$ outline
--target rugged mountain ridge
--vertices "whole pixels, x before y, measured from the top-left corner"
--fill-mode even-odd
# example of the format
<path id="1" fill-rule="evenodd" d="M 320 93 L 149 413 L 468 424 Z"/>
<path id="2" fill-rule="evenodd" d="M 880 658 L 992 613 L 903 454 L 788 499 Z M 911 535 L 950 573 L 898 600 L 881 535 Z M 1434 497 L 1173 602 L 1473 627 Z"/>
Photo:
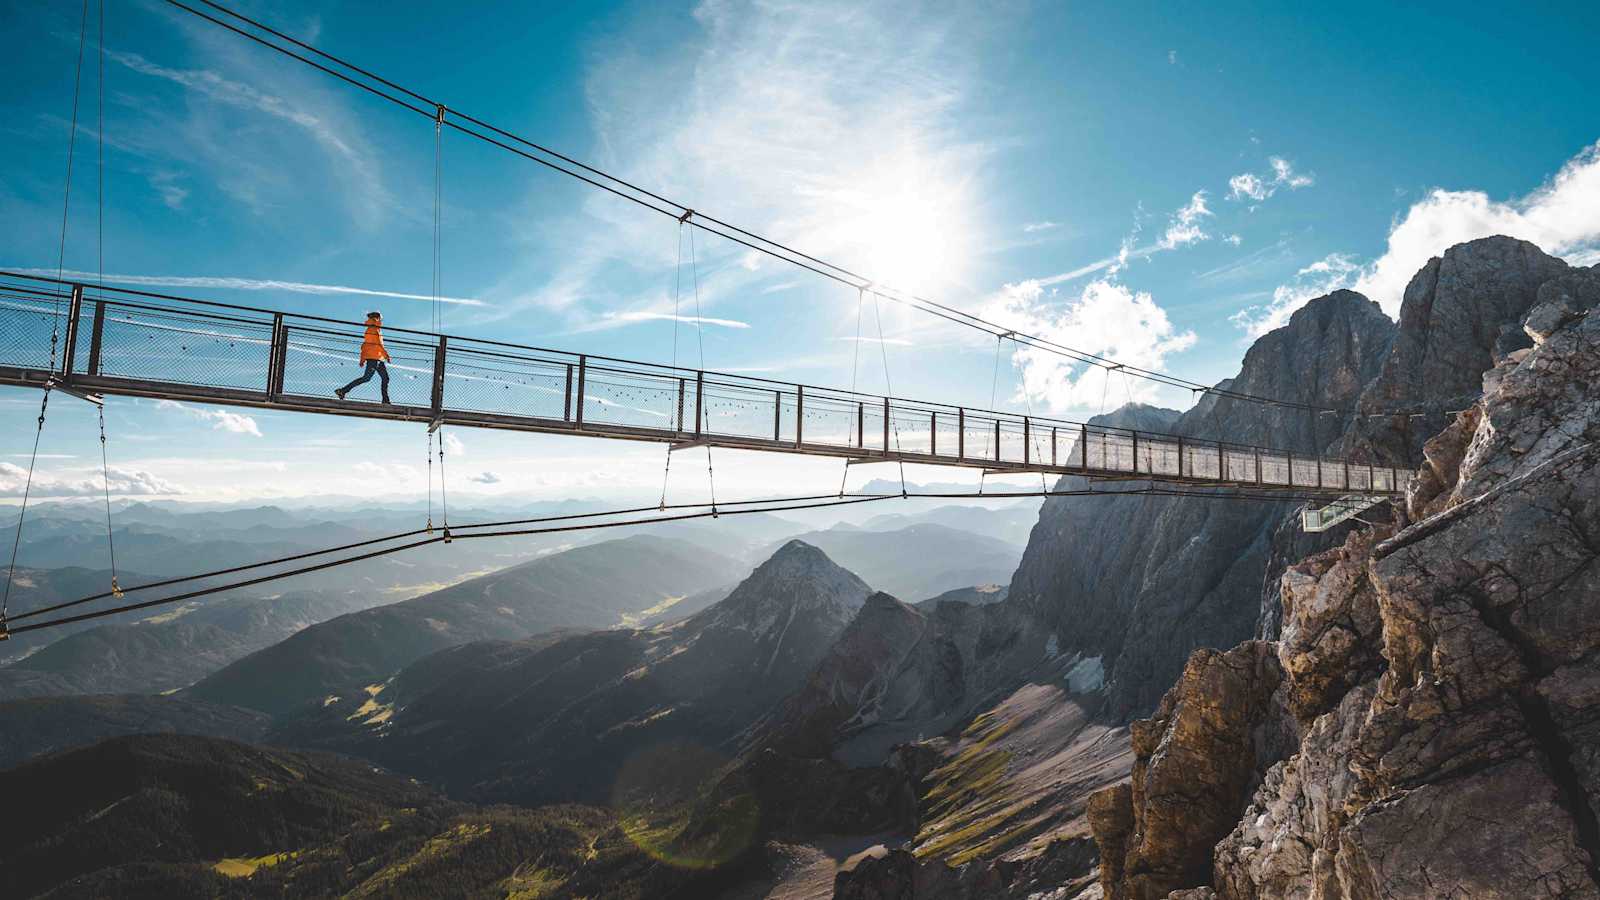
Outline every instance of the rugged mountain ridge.
<path id="1" fill-rule="evenodd" d="M 740 568 L 735 562 L 688 543 L 652 536 L 641 535 L 580 547 L 463 582 L 422 597 L 348 614 L 301 630 L 285 640 L 243 658 L 199 682 L 188 692 L 199 699 L 282 714 L 355 686 L 380 683 L 411 662 L 438 650 L 478 640 L 523 638 L 563 629 L 604 628 L 619 624 L 625 614 L 639 614 L 672 597 L 694 594 L 733 581 Z"/>
<path id="2" fill-rule="evenodd" d="M 1501 328 L 1475 330 L 1494 343 L 1494 368 L 1481 376 L 1482 396 L 1426 444 L 1405 502 L 1407 526 L 1351 534 L 1342 546 L 1302 561 L 1283 575 L 1283 639 L 1196 654 L 1152 720 L 1137 724 L 1133 785 L 1096 795 L 1093 822 L 1103 858 L 1103 890 L 1108 899 L 1157 897 L 1344 900 L 1452 896 L 1600 897 L 1600 768 L 1592 751 L 1600 739 L 1600 452 L 1600 402 L 1593 393 L 1600 361 L 1600 270 L 1544 267 L 1557 273 L 1536 288 L 1517 337 Z M 1436 260 L 1418 278 L 1442 284 L 1450 267 Z M 1408 291 L 1408 302 L 1438 308 L 1438 292 Z M 1232 679 L 1233 691 L 1208 690 L 1218 678 Z M 1491 292 L 1486 301 L 1492 310 L 1505 297 Z"/>
<path id="3" fill-rule="evenodd" d="M 272 734 L 274 741 L 334 749 L 361 755 L 442 786 L 462 797 L 529 803 L 566 801 L 605 802 L 616 785 L 619 771 L 657 748 L 679 744 L 704 748 L 711 766 L 731 757 L 736 737 L 800 685 L 862 607 L 871 589 L 814 547 L 793 540 L 748 576 L 727 598 L 688 619 L 648 630 L 620 629 L 519 643 L 473 643 L 424 658 L 405 668 L 389 683 L 340 691 L 337 699 L 294 718 Z"/>

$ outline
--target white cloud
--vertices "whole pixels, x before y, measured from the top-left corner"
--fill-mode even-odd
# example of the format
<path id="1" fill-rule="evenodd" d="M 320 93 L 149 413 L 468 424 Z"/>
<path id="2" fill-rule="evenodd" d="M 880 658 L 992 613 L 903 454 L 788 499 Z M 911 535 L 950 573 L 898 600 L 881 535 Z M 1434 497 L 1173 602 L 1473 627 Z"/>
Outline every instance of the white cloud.
<path id="1" fill-rule="evenodd" d="M 1206 191 L 1202 190 L 1195 193 L 1187 204 L 1172 214 L 1167 229 L 1158 243 L 1159 249 L 1173 249 L 1206 240 L 1209 236 L 1200 225 L 1202 219 L 1213 215 L 1206 205 Z"/>
<path id="2" fill-rule="evenodd" d="M 1168 357 L 1194 345 L 1197 336 L 1191 331 L 1179 332 L 1149 293 L 1134 291 L 1121 284 L 1103 279 L 1088 283 L 1077 296 L 1063 305 L 1060 297 L 1037 280 L 1008 285 L 988 302 L 985 314 L 1025 332 L 1133 366 L 1155 370 L 1163 368 Z M 1146 380 L 1110 374 L 1099 368 L 1077 366 L 1058 354 L 1022 346 L 1013 353 L 1013 360 L 1021 368 L 1028 397 L 1019 390 L 1013 401 L 1026 404 L 1031 399 L 1042 411 L 1096 410 L 1104 398 L 1115 399 L 1114 408 L 1129 399 L 1148 402 L 1156 398 L 1157 386 Z M 1107 384 L 1117 390 L 1107 396 Z"/>
<path id="3" fill-rule="evenodd" d="M 346 295 L 428 301 L 436 299 L 428 295 L 346 286 L 263 279 L 210 276 L 160 276 L 117 274 L 100 274 L 75 270 L 65 270 L 60 273 L 63 278 L 97 281 L 102 278 L 107 284 L 256 291 L 275 291 L 319 295 Z M 23 274 L 56 277 L 57 269 L 10 267 L 7 270 Z M 485 305 L 481 300 L 456 297 L 439 297 L 441 303 L 475 306 Z"/>
<path id="4" fill-rule="evenodd" d="M 1022 228 L 1023 232 L 1028 233 L 1034 233 L 1054 229 L 1060 227 L 1059 223 L 1053 221 L 1045 220 L 1046 221 L 1033 222 L 1024 224 Z"/>
<path id="5" fill-rule="evenodd" d="M 1271 193 L 1271 189 L 1268 183 L 1252 173 L 1242 173 L 1229 179 L 1230 194 L 1229 199 L 1236 200 L 1247 198 L 1259 201 L 1266 199 Z"/>
<path id="6" fill-rule="evenodd" d="M 1229 180 L 1229 191 L 1228 199 L 1236 201 L 1248 199 L 1258 203 L 1272 196 L 1281 188 L 1295 190 L 1313 185 L 1315 176 L 1295 171 L 1291 162 L 1281 157 L 1273 156 L 1268 161 L 1273 173 L 1267 178 L 1248 172 L 1233 176 Z"/>
<path id="7" fill-rule="evenodd" d="M 445 433 L 442 438 L 443 446 L 446 451 L 451 455 L 456 456 L 461 456 L 465 454 L 465 444 L 453 433 Z"/>
<path id="8" fill-rule="evenodd" d="M 1456 244 L 1484 237 L 1501 234 L 1529 241 L 1576 264 L 1600 260 L 1600 143 L 1593 144 L 1565 163 L 1552 179 L 1523 197 L 1496 202 L 1483 191 L 1433 189 L 1392 223 L 1384 255 L 1362 266 L 1346 255 L 1333 254 L 1302 270 L 1291 284 L 1280 287 L 1269 305 L 1242 310 L 1232 319 L 1254 336 L 1285 323 L 1291 313 L 1308 300 L 1339 287 L 1350 287 L 1378 303 L 1388 315 L 1397 317 L 1406 284 L 1429 260 Z"/>
<path id="9" fill-rule="evenodd" d="M 1223 242 L 1236 247 L 1241 245 L 1242 241 L 1242 238 L 1238 233 L 1226 235 L 1222 240 Z"/>
<path id="10" fill-rule="evenodd" d="M 105 478 L 100 472 L 84 470 L 72 476 L 35 472 L 30 493 L 33 497 L 99 496 L 109 488 L 110 494 L 122 496 L 176 495 L 184 492 L 181 487 L 144 470 L 129 469 L 112 466 Z M 0 462 L 0 497 L 20 497 L 27 486 L 27 469 L 9 462 Z"/>
<path id="11" fill-rule="evenodd" d="M 156 409 L 169 409 L 179 411 L 197 419 L 211 422 L 213 430 L 262 437 L 262 433 L 253 417 L 237 413 L 227 409 L 201 408 L 170 400 L 159 400 L 156 405 Z"/>
<path id="12" fill-rule="evenodd" d="M 1167 58 L 1170 65 L 1177 65 L 1179 57 L 1178 52 L 1174 49 L 1169 49 L 1167 52 Z"/>
<path id="13" fill-rule="evenodd" d="M 489 471 L 485 471 L 477 475 L 469 476 L 468 481 L 486 485 L 491 485 L 500 483 L 502 479 L 494 473 Z"/>

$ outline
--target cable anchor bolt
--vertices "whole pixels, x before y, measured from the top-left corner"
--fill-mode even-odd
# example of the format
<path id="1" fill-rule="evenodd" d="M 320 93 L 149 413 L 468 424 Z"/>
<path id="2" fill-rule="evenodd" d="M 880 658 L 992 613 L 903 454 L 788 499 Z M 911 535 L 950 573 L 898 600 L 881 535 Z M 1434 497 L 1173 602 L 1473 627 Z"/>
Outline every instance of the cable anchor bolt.
<path id="1" fill-rule="evenodd" d="M 677 219 L 680 224 L 685 224 L 696 212 L 692 209 L 686 208 L 683 214 Z"/>
<path id="2" fill-rule="evenodd" d="M 124 592 L 120 587 L 117 579 L 114 575 L 111 579 L 111 590 L 113 597 L 120 599 L 124 597 Z"/>
<path id="3" fill-rule="evenodd" d="M 0 641 L 4 641 L 9 640 L 10 634 L 8 624 L 4 618 L 0 618 Z"/>
<path id="4" fill-rule="evenodd" d="M 445 526 L 443 530 L 443 543 L 447 544 L 452 542 L 453 538 L 448 526 Z"/>
<path id="5" fill-rule="evenodd" d="M 441 129 L 445 119 L 447 108 L 442 104 L 435 104 L 436 108 L 436 113 L 435 117 L 436 129 Z"/>

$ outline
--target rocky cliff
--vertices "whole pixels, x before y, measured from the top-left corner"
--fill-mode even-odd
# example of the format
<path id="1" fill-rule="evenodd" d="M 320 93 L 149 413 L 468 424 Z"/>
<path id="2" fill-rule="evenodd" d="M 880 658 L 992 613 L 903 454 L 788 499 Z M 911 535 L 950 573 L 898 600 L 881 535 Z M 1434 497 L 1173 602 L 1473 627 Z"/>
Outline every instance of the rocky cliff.
<path id="1" fill-rule="evenodd" d="M 1427 897 L 1600 897 L 1600 498 L 1600 316 L 1600 272 L 1549 264 L 1519 242 L 1496 239 L 1455 248 L 1423 270 L 1408 291 L 1401 324 L 1427 333 L 1398 342 L 1377 385 L 1392 401 L 1463 387 L 1461 372 L 1449 372 L 1452 342 L 1469 364 L 1478 348 L 1494 367 L 1479 377 L 1480 397 L 1424 445 L 1405 505 L 1409 527 L 1367 529 L 1293 567 L 1281 578 L 1282 640 L 1196 654 L 1153 718 L 1136 724 L 1133 784 L 1098 794 L 1091 806 L 1106 898 L 1207 897 L 1336 900 Z M 1352 435 L 1379 449 L 1407 435 L 1358 429 Z M 1517 334 L 1496 323 L 1508 313 L 1521 325 Z M 1485 260 L 1508 265 L 1515 277 L 1506 278 Z M 1543 278 L 1528 291 L 1522 278 Z"/>
<path id="2" fill-rule="evenodd" d="M 1118 718 L 1147 713 L 1179 672 L 1188 654 L 1198 647 L 1229 646 L 1255 632 L 1273 534 L 1295 505 L 1184 498 L 1066 498 L 1047 499 L 1006 601 L 1054 634 L 1062 649 L 1101 659 L 1108 678 L 1108 713 Z M 1226 385 L 1235 391 L 1312 406 L 1349 409 L 1379 372 L 1395 334 L 1394 324 L 1371 302 L 1353 292 L 1339 291 L 1308 303 L 1283 327 L 1261 338 L 1248 351 L 1238 376 Z M 1226 436 L 1229 440 L 1308 453 L 1335 443 L 1349 423 L 1340 416 L 1208 396 L 1186 414 L 1144 427 L 1205 439 Z M 1062 488 L 1082 488 L 1076 476 L 1063 479 Z"/>

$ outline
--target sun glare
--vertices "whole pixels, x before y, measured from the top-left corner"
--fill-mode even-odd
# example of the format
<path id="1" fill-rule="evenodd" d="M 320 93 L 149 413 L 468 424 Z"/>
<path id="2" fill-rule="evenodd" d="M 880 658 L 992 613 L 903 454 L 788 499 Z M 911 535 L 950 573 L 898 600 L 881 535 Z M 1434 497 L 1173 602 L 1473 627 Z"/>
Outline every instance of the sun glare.
<path id="1" fill-rule="evenodd" d="M 861 205 L 851 233 L 855 246 L 850 249 L 864 262 L 865 274 L 882 284 L 910 291 L 934 290 L 962 278 L 971 250 L 961 241 L 961 232 L 969 217 L 966 185 L 948 177 L 910 151 L 876 164 L 866 175 L 856 193 Z"/>

